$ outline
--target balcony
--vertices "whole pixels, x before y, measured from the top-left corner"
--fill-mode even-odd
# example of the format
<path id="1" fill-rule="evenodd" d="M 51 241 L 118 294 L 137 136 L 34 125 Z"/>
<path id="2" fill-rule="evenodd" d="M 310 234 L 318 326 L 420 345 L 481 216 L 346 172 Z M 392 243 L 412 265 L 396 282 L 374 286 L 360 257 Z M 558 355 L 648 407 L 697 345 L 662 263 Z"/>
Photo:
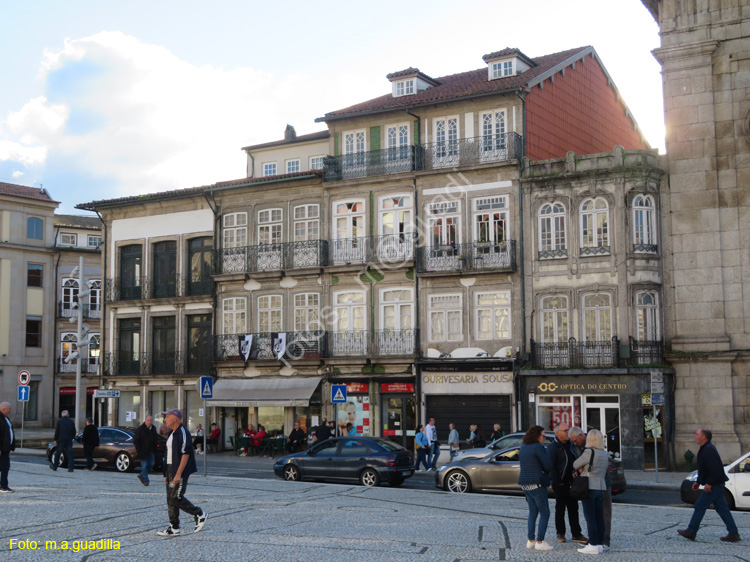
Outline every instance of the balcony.
<path id="1" fill-rule="evenodd" d="M 531 346 L 532 366 L 536 369 L 581 368 L 617 367 L 619 362 L 619 352 L 618 341 L 616 337 L 612 337 L 609 341 L 587 341 L 579 342 L 574 338 L 570 338 L 567 342 L 549 343 L 538 343 L 531 339 Z"/>
<path id="2" fill-rule="evenodd" d="M 394 266 L 414 259 L 414 251 L 416 235 L 412 233 L 333 240 L 329 241 L 329 265 L 380 263 Z"/>
<path id="3" fill-rule="evenodd" d="M 165 278 L 156 278 L 145 276 L 127 280 L 120 278 L 107 279 L 105 285 L 105 298 L 110 302 L 196 296 L 204 296 L 211 295 L 213 288 L 213 280 L 209 277 L 175 274 Z"/>
<path id="4" fill-rule="evenodd" d="M 260 333 L 248 334 L 252 337 L 248 360 L 253 361 L 267 360 L 272 361 L 279 360 L 279 353 L 283 351 L 282 357 L 287 360 L 316 359 L 327 357 L 327 342 L 326 332 L 322 330 L 286 332 L 286 349 L 275 349 L 274 333 Z M 241 351 L 241 342 L 247 334 L 224 334 L 215 336 L 215 359 L 221 361 L 231 360 L 236 361 L 245 361 L 244 355 Z"/>
<path id="5" fill-rule="evenodd" d="M 328 242 L 323 240 L 306 241 L 227 248 L 213 251 L 213 274 L 250 273 L 321 267 L 327 263 L 328 255 Z"/>
<path id="6" fill-rule="evenodd" d="M 424 145 L 424 169 L 431 170 L 450 168 L 458 168 L 467 166 L 502 162 L 521 158 L 522 152 L 521 136 L 516 133 L 506 133 L 490 136 L 451 140 Z"/>
<path id="7" fill-rule="evenodd" d="M 583 256 L 610 255 L 611 251 L 610 246 L 582 246 L 578 255 Z"/>
<path id="8" fill-rule="evenodd" d="M 97 319 L 101 318 L 101 306 L 97 305 L 63 302 L 58 302 L 58 318 L 69 318 L 76 317 L 78 310 L 81 310 L 84 319 Z"/>
<path id="9" fill-rule="evenodd" d="M 424 169 L 424 148 L 420 146 L 403 146 L 388 149 L 357 153 L 338 156 L 325 156 L 323 170 L 323 181 L 335 181 L 358 178 L 378 176 L 408 172 Z"/>
<path id="10" fill-rule="evenodd" d="M 372 332 L 364 331 L 339 331 L 329 333 L 331 357 L 412 357 L 418 354 L 418 329 L 406 329 L 404 330 L 381 330 Z"/>
<path id="11" fill-rule="evenodd" d="M 57 366 L 57 373 L 69 373 L 73 374 L 77 373 L 77 360 L 67 363 L 62 359 L 58 359 Z M 86 374 L 96 374 L 98 371 L 98 360 L 92 360 L 84 363 L 81 366 L 81 373 Z"/>
<path id="12" fill-rule="evenodd" d="M 112 352 L 107 354 L 107 362 L 104 371 L 110 376 L 143 375 L 180 375 L 185 374 L 184 365 L 184 353 L 178 352 L 165 354 L 159 353 Z"/>
<path id="13" fill-rule="evenodd" d="M 515 240 L 500 243 L 478 242 L 451 245 L 422 247 L 418 249 L 417 258 L 417 271 L 421 273 L 468 272 L 491 271 L 504 271 L 511 272 L 516 271 L 516 257 Z"/>
<path id="14" fill-rule="evenodd" d="M 634 366 L 641 365 L 661 365 L 665 363 L 664 352 L 664 346 L 663 341 L 640 341 L 630 337 L 631 356 L 629 364 Z"/>

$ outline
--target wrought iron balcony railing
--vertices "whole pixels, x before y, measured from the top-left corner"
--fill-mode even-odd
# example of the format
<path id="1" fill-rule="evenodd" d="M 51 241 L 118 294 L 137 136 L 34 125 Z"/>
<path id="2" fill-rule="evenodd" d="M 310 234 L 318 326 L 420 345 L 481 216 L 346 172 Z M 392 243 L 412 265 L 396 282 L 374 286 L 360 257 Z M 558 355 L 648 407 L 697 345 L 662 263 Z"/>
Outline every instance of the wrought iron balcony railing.
<path id="1" fill-rule="evenodd" d="M 328 260 L 328 243 L 324 240 L 313 240 L 274 244 L 268 244 L 221 249 L 213 251 L 213 274 L 232 273 L 250 273 L 270 271 L 298 269 L 324 266 Z"/>
<path id="2" fill-rule="evenodd" d="M 101 306 L 99 305 L 84 304 L 67 302 L 58 302 L 58 318 L 68 318 L 75 317 L 78 310 L 81 310 L 84 319 L 97 319 L 101 318 Z"/>
<path id="3" fill-rule="evenodd" d="M 579 251 L 580 256 L 606 255 L 610 255 L 611 251 L 610 246 L 581 246 Z"/>
<path id="4" fill-rule="evenodd" d="M 135 375 L 178 375 L 185 374 L 184 367 L 184 354 L 180 352 L 166 353 L 112 352 L 107 354 L 107 360 L 104 371 L 110 376 Z"/>
<path id="5" fill-rule="evenodd" d="M 554 259 L 567 258 L 568 254 L 567 249 L 556 249 L 552 250 L 540 250 L 538 253 L 538 260 L 547 260 Z"/>
<path id="6" fill-rule="evenodd" d="M 418 329 L 403 329 L 401 330 L 380 330 L 372 332 L 366 331 L 338 331 L 329 333 L 331 357 L 392 357 L 396 356 L 409 357 L 417 355 L 419 342 Z"/>
<path id="7" fill-rule="evenodd" d="M 424 169 L 424 148 L 420 146 L 403 146 L 388 149 L 356 153 L 337 156 L 325 156 L 323 167 L 323 181 L 331 181 L 394 174 Z"/>
<path id="8" fill-rule="evenodd" d="M 534 368 L 552 369 L 559 368 L 582 368 L 605 367 L 617 367 L 619 362 L 619 353 L 618 340 L 615 336 L 609 341 L 586 341 L 578 342 L 575 338 L 571 338 L 566 342 L 558 342 L 538 343 L 531 339 L 531 348 L 532 364 Z"/>
<path id="9" fill-rule="evenodd" d="M 499 243 L 479 242 L 440 246 L 429 246 L 419 248 L 417 254 L 417 271 L 423 273 L 473 271 L 516 271 L 516 259 L 515 240 Z"/>
<path id="10" fill-rule="evenodd" d="M 220 361 L 231 360 L 245 361 L 245 352 L 249 361 L 262 360 L 282 360 L 319 359 L 327 356 L 327 342 L 326 332 L 322 330 L 279 333 L 226 334 L 216 335 L 214 339 L 215 359 Z M 246 336 L 250 336 L 249 348 L 246 352 L 243 347 Z"/>
<path id="11" fill-rule="evenodd" d="M 522 147 L 521 136 L 515 132 L 463 139 L 447 140 L 441 142 L 426 144 L 424 148 L 425 169 L 457 168 L 471 165 L 493 163 L 522 158 Z"/>
<path id="12" fill-rule="evenodd" d="M 412 233 L 332 240 L 329 243 L 330 265 L 380 263 L 392 266 L 405 262 L 413 260 L 416 235 Z"/>
<path id="13" fill-rule="evenodd" d="M 631 357 L 629 363 L 632 365 L 656 365 L 665 363 L 664 352 L 664 346 L 663 341 L 640 341 L 630 337 Z"/>
<path id="14" fill-rule="evenodd" d="M 210 277 L 185 275 L 175 273 L 171 275 L 162 277 L 154 277 L 142 276 L 132 279 L 117 278 L 107 279 L 105 283 L 105 296 L 108 302 L 112 302 L 132 300 L 139 300 L 210 295 L 213 289 L 213 281 Z"/>
<path id="15" fill-rule="evenodd" d="M 73 374 L 77 373 L 77 360 L 74 360 L 69 363 L 65 363 L 63 359 L 59 358 L 57 364 L 57 373 L 71 373 Z M 92 360 L 85 361 L 81 366 L 81 372 L 87 374 L 96 374 L 98 371 L 98 360 Z"/>
<path id="16" fill-rule="evenodd" d="M 634 253 L 649 253 L 654 254 L 658 253 L 658 245 L 654 244 L 644 244 L 634 244 L 633 249 Z"/>

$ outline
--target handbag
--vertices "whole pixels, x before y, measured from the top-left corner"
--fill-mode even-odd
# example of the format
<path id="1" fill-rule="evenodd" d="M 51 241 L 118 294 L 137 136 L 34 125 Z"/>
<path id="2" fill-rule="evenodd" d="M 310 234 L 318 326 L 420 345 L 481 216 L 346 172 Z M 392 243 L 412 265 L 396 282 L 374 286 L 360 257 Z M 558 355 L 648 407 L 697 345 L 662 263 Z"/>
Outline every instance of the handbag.
<path id="1" fill-rule="evenodd" d="M 576 500 L 583 500 L 588 498 L 589 494 L 589 480 L 588 476 L 583 476 L 579 475 L 578 477 L 574 478 L 570 488 L 569 495 L 572 498 Z M 595 456 L 595 452 L 592 448 L 591 453 L 591 458 L 587 469 L 587 473 L 590 473 Z"/>

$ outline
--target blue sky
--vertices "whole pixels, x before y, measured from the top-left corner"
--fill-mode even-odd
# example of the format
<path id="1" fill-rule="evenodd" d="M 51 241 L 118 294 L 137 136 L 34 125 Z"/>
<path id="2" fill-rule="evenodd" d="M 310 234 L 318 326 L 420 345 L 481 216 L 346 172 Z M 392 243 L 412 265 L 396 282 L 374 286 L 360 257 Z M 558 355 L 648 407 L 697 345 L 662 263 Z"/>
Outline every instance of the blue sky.
<path id="1" fill-rule="evenodd" d="M 531 57 L 593 44 L 651 145 L 664 151 L 663 107 L 660 68 L 650 51 L 659 46 L 658 27 L 639 0 L 529 0 L 518 2 L 505 0 L 423 1 L 383 0 L 377 4 L 347 1 L 287 2 L 135 0 L 116 2 L 100 0 L 19 2 L 0 0 L 0 181 L 44 187 L 62 203 L 58 212 L 76 213 L 76 203 L 195 186 L 242 177 L 246 169 L 241 146 L 280 139 L 288 122 L 301 134 L 324 128 L 313 120 L 326 113 L 391 91 L 385 74 L 413 66 L 434 77 L 483 67 L 482 54 L 515 46 Z"/>

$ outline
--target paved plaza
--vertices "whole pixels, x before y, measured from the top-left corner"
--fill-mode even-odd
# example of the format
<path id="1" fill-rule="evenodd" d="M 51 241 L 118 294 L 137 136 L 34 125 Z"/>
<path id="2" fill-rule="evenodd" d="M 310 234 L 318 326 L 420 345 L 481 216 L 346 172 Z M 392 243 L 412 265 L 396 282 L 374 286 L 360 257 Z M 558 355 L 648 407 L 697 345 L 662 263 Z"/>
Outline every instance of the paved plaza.
<path id="1" fill-rule="evenodd" d="M 556 548 L 550 552 L 526 551 L 526 506 L 524 498 L 473 494 L 458 496 L 438 491 L 396 489 L 384 486 L 373 489 L 353 486 L 193 475 L 186 496 L 210 514 L 204 531 L 194 535 L 192 518 L 182 516 L 184 536 L 160 538 L 154 532 L 168 526 L 163 482 L 155 474 L 150 487 L 142 487 L 133 473 L 50 471 L 44 464 L 14 462 L 9 480 L 16 493 L 0 495 L 0 559 L 12 561 L 132 561 L 149 560 L 184 562 L 222 560 L 332 562 L 379 561 L 465 562 L 495 560 L 582 560 L 573 543 L 557 544 L 552 523 L 546 537 Z M 678 560 L 682 562 L 732 560 L 750 560 L 749 541 L 726 545 L 717 539 L 726 533 L 717 514 L 709 511 L 696 543 L 677 536 L 676 529 L 685 527 L 692 511 L 682 508 L 619 505 L 614 506 L 612 550 L 601 556 L 613 561 Z M 750 540 L 750 513 L 733 512 L 743 537 Z M 23 550 L 16 541 L 27 541 Z"/>

